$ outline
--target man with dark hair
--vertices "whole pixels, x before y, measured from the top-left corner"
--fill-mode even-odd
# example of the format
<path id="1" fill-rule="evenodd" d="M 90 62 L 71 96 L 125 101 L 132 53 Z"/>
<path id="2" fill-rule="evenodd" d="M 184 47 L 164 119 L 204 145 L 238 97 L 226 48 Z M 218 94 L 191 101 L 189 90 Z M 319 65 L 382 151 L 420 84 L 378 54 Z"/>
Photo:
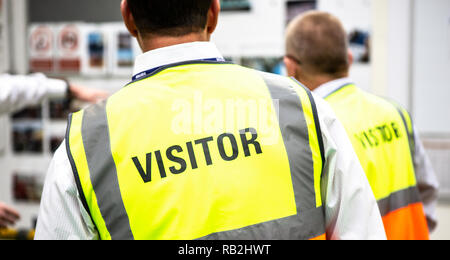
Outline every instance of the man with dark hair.
<path id="1" fill-rule="evenodd" d="M 429 238 L 429 231 L 436 227 L 436 218 L 434 214 L 438 184 L 432 168 L 406 110 L 394 103 L 365 92 L 355 86 L 349 78 L 349 70 L 353 59 L 348 47 L 347 35 L 340 21 L 331 14 L 318 11 L 311 11 L 295 19 L 288 27 L 286 39 L 286 53 L 285 62 L 289 75 L 296 78 L 317 94 L 329 102 L 346 129 L 368 178 L 381 211 L 388 239 L 412 240 Z"/>
<path id="2" fill-rule="evenodd" d="M 140 32 L 144 35 L 175 36 L 182 36 L 193 33 L 198 33 L 204 30 L 207 20 L 208 11 L 211 5 L 211 0 L 185 0 L 181 1 L 177 0 L 170 0 L 166 1 L 129 1 L 128 4 L 130 10 L 133 15 L 135 23 Z"/>
<path id="3" fill-rule="evenodd" d="M 121 9 L 125 24 L 132 35 L 136 37 L 144 53 L 136 59 L 133 81 L 105 102 L 71 115 L 64 145 L 56 153 L 46 179 L 35 239 L 331 239 L 385 239 L 381 218 L 374 198 L 367 180 L 343 128 L 327 105 L 313 97 L 309 91 L 294 80 L 245 68 L 225 61 L 215 46 L 209 40 L 217 25 L 220 8 L 219 0 L 202 1 L 186 0 L 122 0 Z"/>

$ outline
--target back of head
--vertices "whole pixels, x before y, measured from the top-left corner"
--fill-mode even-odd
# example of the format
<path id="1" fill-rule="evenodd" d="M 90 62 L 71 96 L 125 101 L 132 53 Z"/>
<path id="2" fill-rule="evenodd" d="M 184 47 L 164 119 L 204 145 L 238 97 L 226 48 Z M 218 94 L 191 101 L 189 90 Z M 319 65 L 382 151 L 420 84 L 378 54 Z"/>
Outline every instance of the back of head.
<path id="1" fill-rule="evenodd" d="M 198 32 L 204 30 L 207 22 L 208 11 L 213 0 L 128 0 L 128 4 L 139 32 L 145 35 L 146 34 L 164 36 L 171 36 L 176 37 Z"/>
<path id="2" fill-rule="evenodd" d="M 286 47 L 286 52 L 288 56 L 296 59 L 307 73 L 315 75 L 326 75 L 338 78 L 344 76 L 348 71 L 350 64 L 348 57 L 348 45 L 347 36 L 342 24 L 337 18 L 328 13 L 317 11 L 310 11 L 292 21 L 287 30 Z"/>

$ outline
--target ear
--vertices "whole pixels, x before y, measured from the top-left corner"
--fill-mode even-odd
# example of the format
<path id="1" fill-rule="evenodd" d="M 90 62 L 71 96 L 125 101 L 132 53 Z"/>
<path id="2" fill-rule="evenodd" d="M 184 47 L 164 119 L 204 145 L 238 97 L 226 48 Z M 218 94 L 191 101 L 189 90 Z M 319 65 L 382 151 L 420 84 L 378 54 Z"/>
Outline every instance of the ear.
<path id="1" fill-rule="evenodd" d="M 122 0 L 121 5 L 121 12 L 123 19 L 124 22 L 128 30 L 132 36 L 137 38 L 138 36 L 138 32 L 137 27 L 135 23 L 134 18 L 129 8 L 127 0 Z"/>
<path id="2" fill-rule="evenodd" d="M 349 48 L 348 50 L 348 60 L 349 68 L 353 65 L 354 61 L 354 57 L 352 52 Z"/>
<path id="3" fill-rule="evenodd" d="M 207 33 L 210 35 L 214 32 L 217 26 L 220 12 L 221 8 L 220 4 L 220 0 L 212 0 L 211 6 L 208 12 L 207 29 Z"/>
<path id="4" fill-rule="evenodd" d="M 295 78 L 297 76 L 298 64 L 291 59 L 285 56 L 283 60 L 286 67 L 287 73 L 289 77 L 293 77 Z"/>

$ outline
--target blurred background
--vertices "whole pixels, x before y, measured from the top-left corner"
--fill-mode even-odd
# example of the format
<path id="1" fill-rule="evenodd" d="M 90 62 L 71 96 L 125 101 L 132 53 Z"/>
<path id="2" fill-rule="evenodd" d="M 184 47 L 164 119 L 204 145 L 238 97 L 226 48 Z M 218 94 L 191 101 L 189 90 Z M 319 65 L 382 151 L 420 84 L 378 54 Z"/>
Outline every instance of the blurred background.
<path id="1" fill-rule="evenodd" d="M 309 10 L 316 9 L 327 11 L 337 16 L 343 21 L 356 62 L 352 67 L 351 76 L 361 88 L 381 96 L 392 98 L 407 108 L 412 114 L 440 182 L 440 197 L 437 212 L 439 223 L 437 230 L 432 234 L 432 239 L 450 239 L 450 0 L 260 0 L 222 0 L 222 13 L 217 31 L 213 38 L 220 51 L 229 60 L 239 64 L 274 73 L 285 74 L 282 58 L 284 54 L 284 33 L 287 23 L 295 16 Z M 118 90 L 131 80 L 133 60 L 140 52 L 136 42 L 129 36 L 121 21 L 119 0 L 0 0 L 0 72 L 18 74 L 41 72 L 49 76 L 67 78 L 72 82 L 106 90 L 112 93 Z M 46 100 L 40 105 L 0 119 L 0 200 L 18 210 L 22 217 L 16 229 L 32 230 L 38 213 L 40 197 L 46 172 L 53 153 L 59 146 L 65 135 L 67 117 L 70 112 L 81 108 L 86 104 L 60 99 L 56 100 Z"/>

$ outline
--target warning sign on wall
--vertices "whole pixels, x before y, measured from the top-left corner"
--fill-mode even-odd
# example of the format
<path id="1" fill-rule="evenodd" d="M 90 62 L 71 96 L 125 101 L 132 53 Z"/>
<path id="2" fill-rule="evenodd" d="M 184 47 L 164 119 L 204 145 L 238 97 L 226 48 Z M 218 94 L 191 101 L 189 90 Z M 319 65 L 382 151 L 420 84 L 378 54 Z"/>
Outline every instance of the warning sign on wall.
<path id="1" fill-rule="evenodd" d="M 81 30 L 79 26 L 74 24 L 60 26 L 58 30 L 57 43 L 57 71 L 64 73 L 79 73 L 81 70 L 81 55 L 82 37 Z"/>
<path id="2" fill-rule="evenodd" d="M 55 67 L 54 60 L 54 28 L 50 25 L 35 25 L 30 27 L 30 35 L 29 39 L 30 43 L 30 70 L 33 72 L 53 72 Z"/>

